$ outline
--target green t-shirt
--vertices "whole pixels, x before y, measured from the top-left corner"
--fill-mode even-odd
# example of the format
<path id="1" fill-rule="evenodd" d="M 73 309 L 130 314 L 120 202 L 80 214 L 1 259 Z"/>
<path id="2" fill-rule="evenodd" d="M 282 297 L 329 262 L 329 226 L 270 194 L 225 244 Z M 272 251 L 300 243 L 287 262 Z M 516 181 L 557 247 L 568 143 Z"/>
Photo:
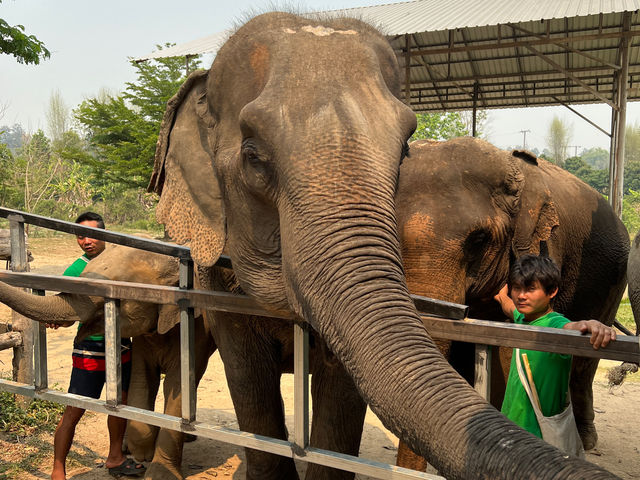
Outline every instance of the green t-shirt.
<path id="1" fill-rule="evenodd" d="M 86 266 L 91 259 L 85 254 L 80 257 L 64 271 L 63 276 L 79 277 L 84 270 Z M 104 335 L 92 335 L 85 338 L 89 340 L 102 341 L 104 340 Z M 83 323 L 79 323 L 78 330 L 79 330 Z"/>
<path id="2" fill-rule="evenodd" d="M 531 367 L 533 378 L 540 402 L 543 416 L 551 416 L 561 413 L 566 405 L 568 387 L 572 356 L 568 355 L 520 349 L 520 354 L 526 353 Z M 500 411 L 516 424 L 533 434 L 542 438 L 541 432 L 533 408 L 519 377 L 517 369 L 514 349 L 503 403 Z M 557 312 L 550 312 L 527 325 L 543 327 L 561 328 L 570 321 Z M 514 314 L 514 323 L 524 324 L 524 315 L 515 309 Z"/>

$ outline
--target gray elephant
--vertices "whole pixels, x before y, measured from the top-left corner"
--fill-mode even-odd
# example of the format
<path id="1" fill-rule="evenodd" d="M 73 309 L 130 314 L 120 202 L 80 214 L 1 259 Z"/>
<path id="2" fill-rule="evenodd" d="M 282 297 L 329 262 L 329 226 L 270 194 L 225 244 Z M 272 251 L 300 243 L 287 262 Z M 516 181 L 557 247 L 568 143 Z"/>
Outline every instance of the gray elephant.
<path id="1" fill-rule="evenodd" d="M 401 78 L 395 56 L 385 38 L 369 25 L 347 18 L 329 20 L 304 18 L 284 13 L 269 13 L 254 18 L 236 31 L 219 51 L 210 71 L 193 73 L 167 106 L 157 152 L 152 186 L 161 196 L 157 215 L 176 242 L 189 242 L 204 286 L 220 287 L 213 265 L 226 247 L 242 290 L 270 309 L 291 311 L 314 328 L 351 377 L 361 395 L 385 425 L 450 479 L 473 478 L 613 478 L 607 471 L 581 460 L 570 458 L 515 426 L 486 402 L 447 363 L 422 324 L 409 295 L 402 264 L 395 213 L 394 197 L 400 165 L 416 123 L 414 112 L 400 101 Z M 263 367 L 250 361 L 267 358 L 273 347 L 262 353 L 261 329 L 273 327 L 253 319 L 253 336 L 241 337 L 246 325 L 232 319 L 216 321 L 214 331 L 241 427 L 250 423 L 244 405 L 266 403 L 269 410 L 280 407 L 272 388 L 254 382 L 256 368 L 270 383 L 276 375 L 270 369 L 282 359 L 280 354 Z M 247 455 L 247 477 L 253 479 L 297 478 L 292 459 L 284 458 L 260 465 Z M 277 426 L 267 417 L 251 431 L 283 437 Z M 326 440 L 312 432 L 312 444 Z M 329 478 L 331 472 L 315 472 Z M 313 390 L 325 390 L 320 383 Z"/>
<path id="2" fill-rule="evenodd" d="M 640 325 L 640 233 L 638 233 L 632 241 L 628 261 L 628 294 L 636 325 Z"/>
<path id="3" fill-rule="evenodd" d="M 124 337 L 132 337 L 132 372 L 127 405 L 153 410 L 160 383 L 160 375 L 163 374 L 164 414 L 181 417 L 181 409 L 179 309 L 175 306 L 124 300 L 121 303 L 121 330 Z M 69 294 L 41 297 L 29 294 L 0 282 L 0 301 L 26 316 L 38 321 L 50 323 L 84 322 L 78 336 L 104 332 L 103 297 Z M 178 260 L 168 256 L 110 244 L 103 253 L 88 264 L 80 277 L 172 286 L 178 286 Z M 181 478 L 182 449 L 184 440 L 183 433 L 163 428 L 159 429 L 137 421 L 129 421 L 127 431 L 127 446 L 137 461 L 152 461 L 145 474 L 146 478 Z M 209 324 L 200 314 L 195 321 L 195 379 L 197 384 L 205 372 L 208 360 L 216 348 L 210 332 Z"/>
<path id="4" fill-rule="evenodd" d="M 563 281 L 553 308 L 572 320 L 597 319 L 611 326 L 626 285 L 626 267 L 629 239 L 626 229 L 602 196 L 570 173 L 525 151 L 503 151 L 480 139 L 465 137 L 444 142 L 420 141 L 410 144 L 410 156 L 401 167 L 396 204 L 404 268 L 409 288 L 412 293 L 470 305 L 470 317 L 499 320 L 505 319 L 493 296 L 506 281 L 511 261 L 524 253 L 547 254 L 561 267 Z M 598 360 L 575 357 L 571 376 L 571 392 L 575 416 L 585 449 L 594 448 L 597 439 L 594 421 L 592 383 L 598 364 Z M 473 378 L 473 345 L 444 344 L 443 348 L 454 366 L 469 379 Z M 506 360 L 502 375 L 492 374 L 492 403 L 499 408 L 503 397 L 511 349 L 494 358 Z M 398 462 L 405 466 L 417 466 L 404 459 L 404 449 L 401 445 Z"/>

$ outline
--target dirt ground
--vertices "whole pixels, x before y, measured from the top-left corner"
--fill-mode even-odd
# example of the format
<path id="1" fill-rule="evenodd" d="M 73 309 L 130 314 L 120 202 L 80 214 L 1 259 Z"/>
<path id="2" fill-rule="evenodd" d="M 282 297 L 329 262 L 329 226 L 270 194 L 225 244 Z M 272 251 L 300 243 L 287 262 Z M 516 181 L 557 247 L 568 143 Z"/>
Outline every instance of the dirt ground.
<path id="1" fill-rule="evenodd" d="M 640 411 L 636 407 L 640 400 L 640 375 L 636 374 L 620 386 L 610 390 L 606 384 L 606 371 L 617 362 L 603 361 L 594 384 L 596 420 L 600 440 L 596 449 L 587 452 L 587 459 L 605 468 L 624 479 L 640 478 L 640 453 L 636 442 L 640 437 Z M 183 472 L 186 478 L 192 480 L 209 480 L 220 477 L 239 480 L 244 478 L 244 455 L 241 448 L 204 438 L 184 445 Z M 89 414 L 84 416 L 76 432 L 72 453 L 73 462 L 68 468 L 68 478 L 76 480 L 97 480 L 111 478 L 103 465 L 108 448 L 107 440 L 106 417 L 102 414 Z M 200 384 L 197 402 L 197 420 L 237 428 L 236 422 L 220 359 L 217 354 L 211 358 L 207 371 Z M 65 236 L 52 239 L 31 238 L 30 247 L 34 256 L 31 271 L 44 274 L 60 274 L 80 253 L 73 237 Z M 48 351 L 49 385 L 67 389 L 70 371 L 70 356 L 75 328 L 48 330 Z M 367 415 L 360 456 L 382 462 L 394 463 L 398 439 L 384 427 L 370 410 Z M 22 454 L 24 447 L 10 438 L 0 435 L 0 462 L 13 461 Z M 284 375 L 282 385 L 289 430 L 293 432 L 293 375 Z M 52 462 L 51 456 L 47 456 L 36 471 L 23 472 L 19 478 L 27 480 L 48 478 Z M 9 350 L 0 352 L 0 373 L 11 375 L 11 354 Z M 0 323 L 5 323 L 10 316 L 10 311 L 0 303 Z M 47 434 L 42 436 L 45 444 L 52 445 L 52 435 Z M 297 465 L 300 473 L 304 473 L 304 461 Z M 155 409 L 162 409 L 161 400 Z M 356 476 L 360 480 L 370 477 Z"/>

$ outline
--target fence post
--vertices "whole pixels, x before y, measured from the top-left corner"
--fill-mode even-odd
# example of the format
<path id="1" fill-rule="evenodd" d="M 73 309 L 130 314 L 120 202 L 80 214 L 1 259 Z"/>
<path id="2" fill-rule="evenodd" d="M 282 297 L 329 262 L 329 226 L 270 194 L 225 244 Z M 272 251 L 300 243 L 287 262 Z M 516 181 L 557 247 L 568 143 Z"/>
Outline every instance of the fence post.
<path id="1" fill-rule="evenodd" d="M 106 389 L 106 403 L 113 408 L 122 403 L 122 397 L 121 354 L 121 336 L 120 313 L 120 299 L 105 299 L 104 308 L 105 323 Z"/>
<path id="2" fill-rule="evenodd" d="M 474 388 L 485 400 L 490 401 L 491 370 L 491 362 L 492 350 L 490 345 L 475 344 L 475 365 Z"/>
<path id="3" fill-rule="evenodd" d="M 46 328 L 44 324 L 37 321 L 34 327 L 34 365 L 35 387 L 37 391 L 40 391 L 48 388 L 48 377 L 46 333 Z M 38 290 L 34 289 L 33 292 L 35 295 L 44 296 L 46 291 L 42 290 Z"/>
<path id="4" fill-rule="evenodd" d="M 194 350 L 195 346 L 194 335 L 194 309 L 183 304 L 180 307 L 180 344 L 181 366 L 181 393 L 182 417 L 183 423 L 188 424 L 194 421 L 196 416 L 195 368 L 195 363 Z M 193 289 L 193 284 L 194 265 L 192 259 L 180 259 L 179 276 L 179 288 L 184 289 Z"/>
<path id="5" fill-rule="evenodd" d="M 308 357 L 309 343 L 309 333 L 307 325 L 302 325 L 296 322 L 294 325 L 294 444 L 304 450 L 309 445 L 309 391 L 308 387 L 309 371 L 309 361 Z"/>
<path id="6" fill-rule="evenodd" d="M 12 330 L 22 333 L 22 345 L 13 348 L 13 380 L 17 382 L 32 385 L 34 380 L 33 365 L 33 341 L 34 321 L 12 311 Z M 13 272 L 25 272 L 29 271 L 24 224 L 24 218 L 12 215 L 8 217 L 10 224 L 11 254 L 11 260 L 10 267 Z M 25 398 L 27 404 L 29 400 Z"/>

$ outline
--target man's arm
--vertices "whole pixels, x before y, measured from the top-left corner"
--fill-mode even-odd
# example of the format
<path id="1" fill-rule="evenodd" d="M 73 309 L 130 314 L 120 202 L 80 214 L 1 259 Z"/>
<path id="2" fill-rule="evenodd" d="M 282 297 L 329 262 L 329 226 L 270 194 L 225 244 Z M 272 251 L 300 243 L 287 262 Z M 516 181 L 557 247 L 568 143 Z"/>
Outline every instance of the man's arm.
<path id="1" fill-rule="evenodd" d="M 616 333 L 614 329 L 603 324 L 596 320 L 581 320 L 583 321 L 570 322 L 564 325 L 562 329 L 575 330 L 579 331 L 584 334 L 588 332 L 591 333 L 590 342 L 595 350 L 601 347 L 606 347 L 610 341 L 615 341 L 616 337 Z"/>
<path id="2" fill-rule="evenodd" d="M 505 284 L 494 298 L 500 305 L 504 313 L 510 320 L 514 319 L 515 304 L 512 300 L 508 295 L 508 286 Z"/>

